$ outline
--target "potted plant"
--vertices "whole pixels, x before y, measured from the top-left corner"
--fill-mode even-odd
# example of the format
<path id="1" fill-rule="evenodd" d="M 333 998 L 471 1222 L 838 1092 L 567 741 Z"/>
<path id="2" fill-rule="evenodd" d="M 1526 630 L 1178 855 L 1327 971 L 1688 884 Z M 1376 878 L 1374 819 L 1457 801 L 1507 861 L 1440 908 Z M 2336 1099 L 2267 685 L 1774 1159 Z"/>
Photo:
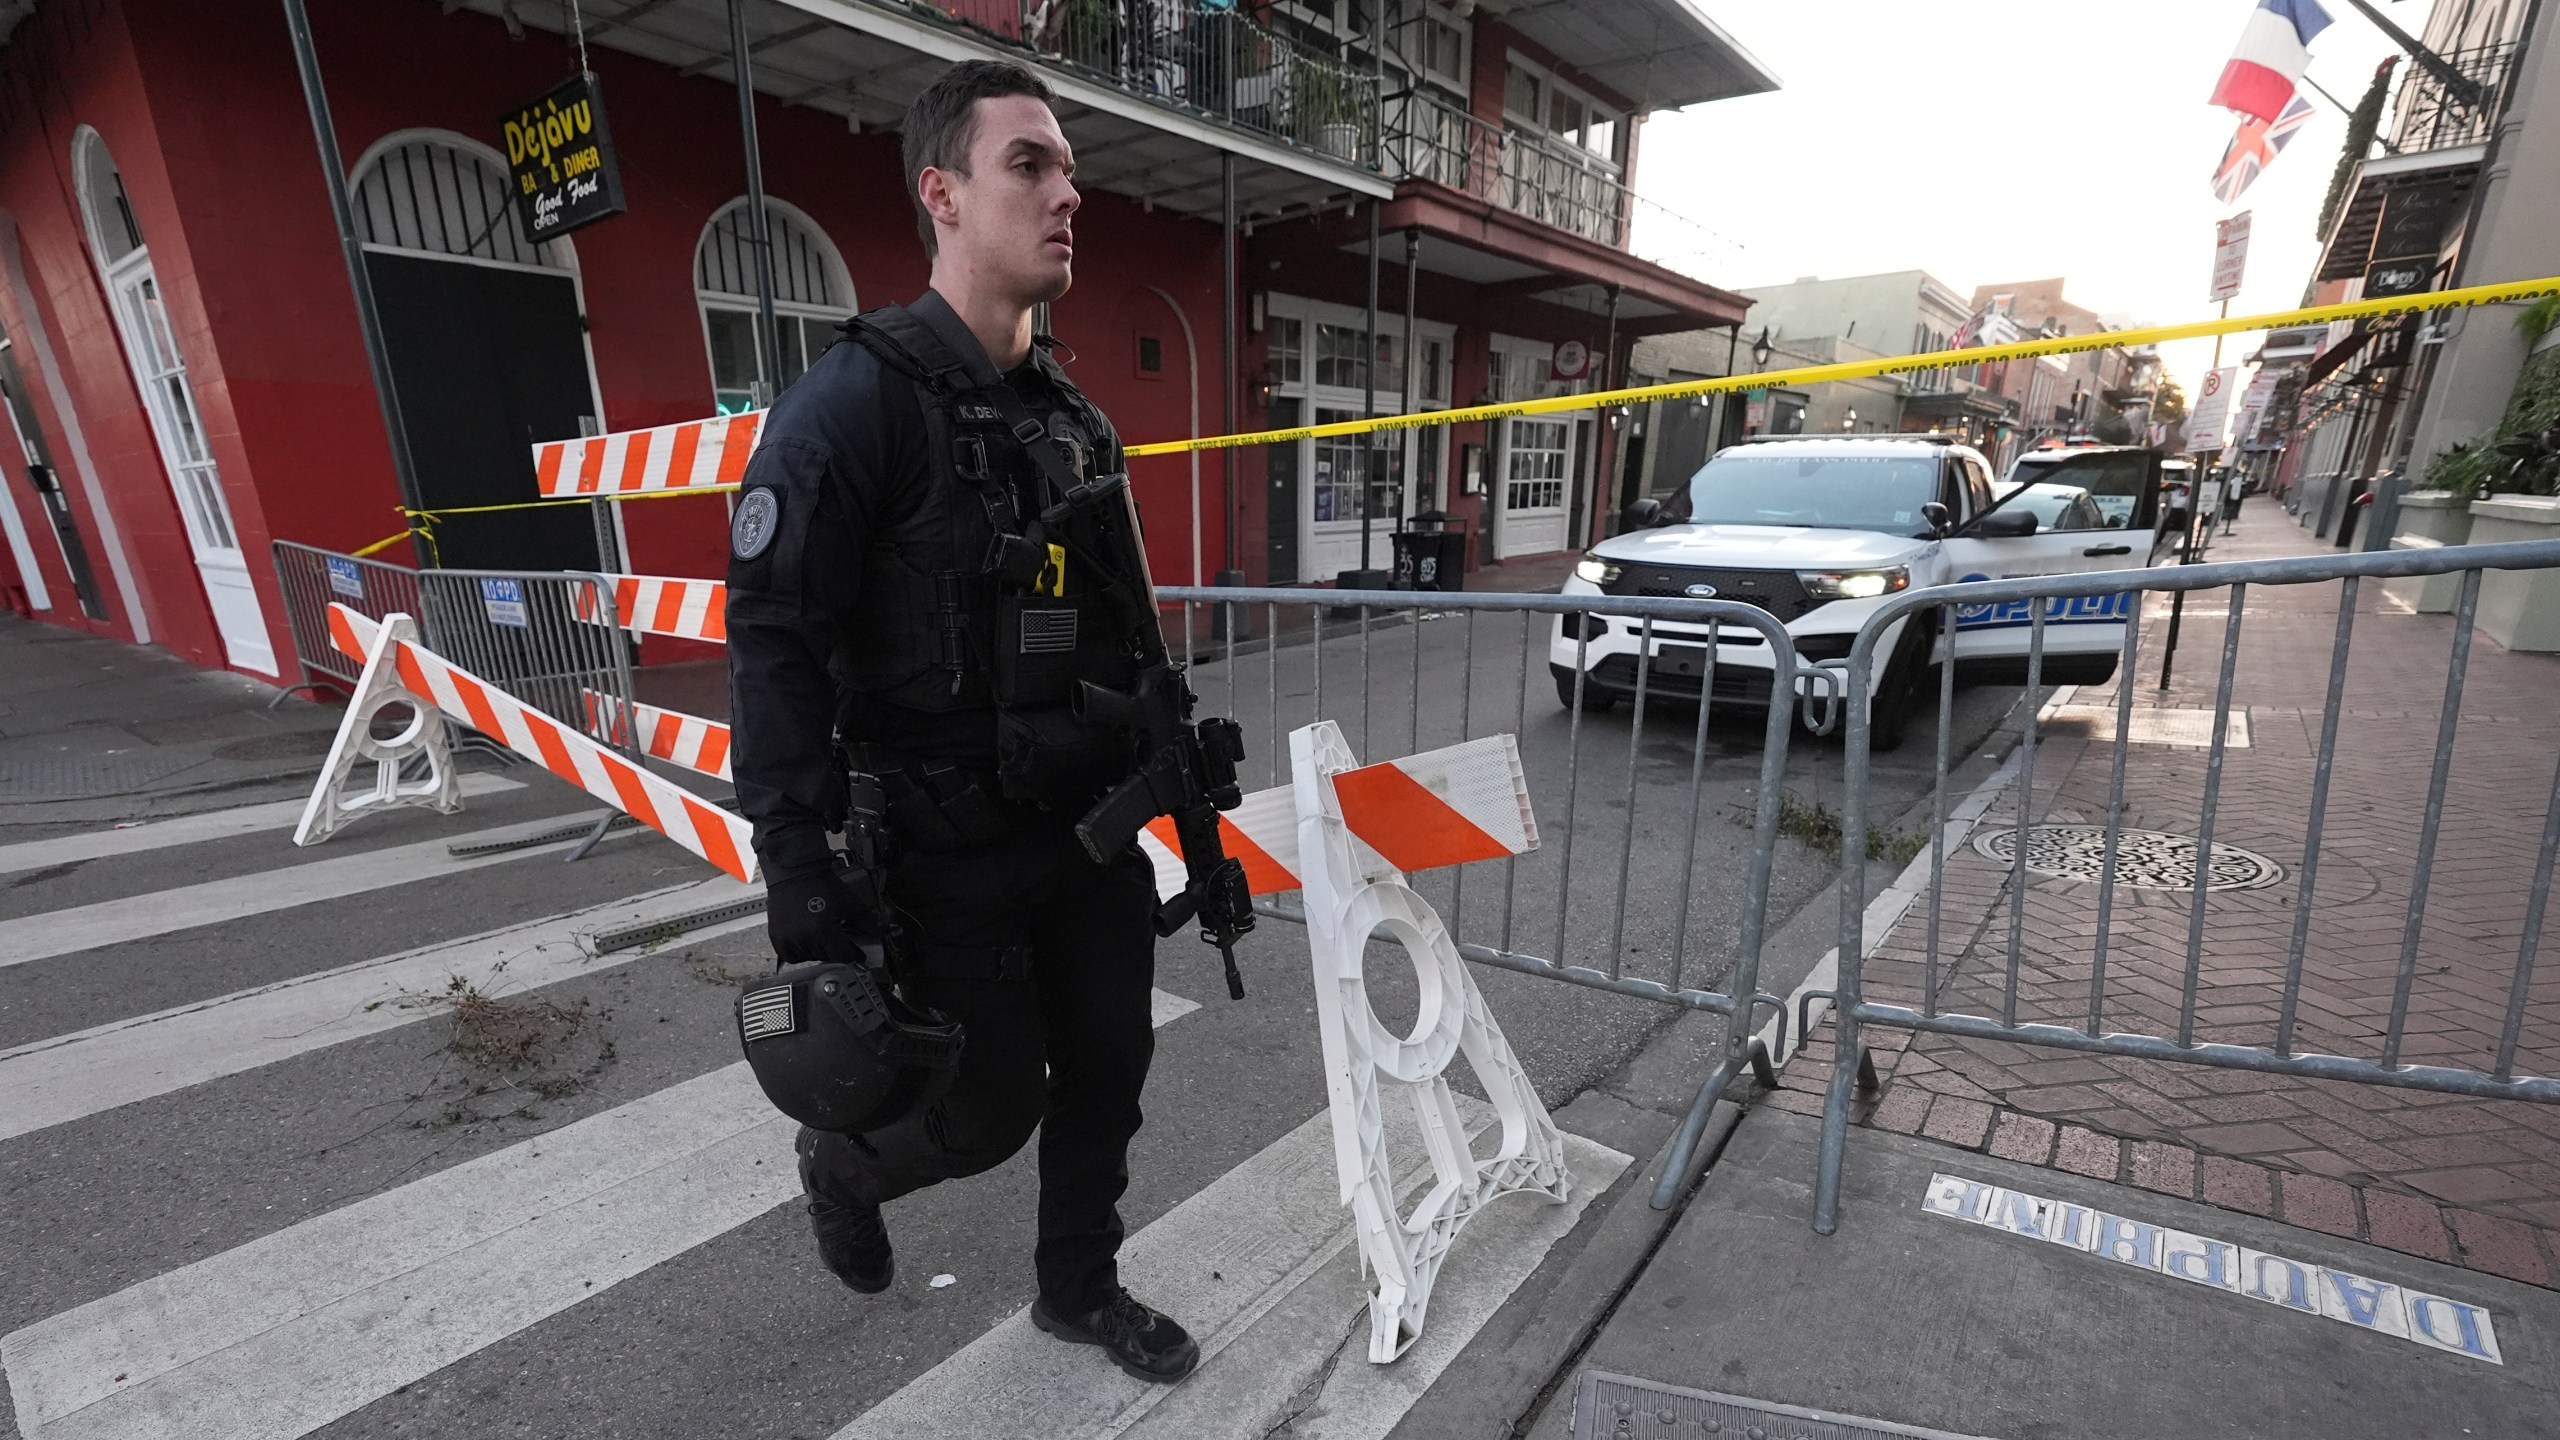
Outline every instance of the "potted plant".
<path id="1" fill-rule="evenodd" d="M 1289 91 L 1291 103 L 1291 134 L 1312 144 L 1321 153 L 1350 163 L 1360 161 L 1361 135 L 1357 97 L 1340 72 L 1330 67 L 1302 61 L 1291 68 Z"/>
<path id="2" fill-rule="evenodd" d="M 2528 432 L 2506 436 L 2489 448 L 2490 496 L 2472 503 L 2472 544 L 2560 538 L 2560 448 L 2560 420 Z M 2487 571 L 2482 577 L 2477 621 L 2484 634 L 2512 651 L 2560 651 L 2560 576 L 2548 571 Z"/>

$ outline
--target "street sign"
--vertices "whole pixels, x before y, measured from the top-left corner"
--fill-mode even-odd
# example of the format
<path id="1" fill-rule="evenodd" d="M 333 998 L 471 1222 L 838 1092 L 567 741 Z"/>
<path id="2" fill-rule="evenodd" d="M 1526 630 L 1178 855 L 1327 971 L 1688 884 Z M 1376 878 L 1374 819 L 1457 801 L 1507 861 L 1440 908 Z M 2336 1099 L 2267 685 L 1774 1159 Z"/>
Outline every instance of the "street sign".
<path id="1" fill-rule="evenodd" d="M 2232 391 L 2237 385 L 2240 366 L 2225 366 L 2208 372 L 2189 415 L 2185 437 L 2185 448 L 2190 451 L 2218 450 L 2223 446 L 2225 433 L 2232 409 Z"/>
<path id="2" fill-rule="evenodd" d="M 2241 399 L 2239 422 L 2234 436 L 2238 444 L 2245 446 L 2253 442 L 2270 407 L 2280 374 L 2276 368 L 2261 366 Z"/>
<path id="3" fill-rule="evenodd" d="M 2253 212 L 2244 211 L 2226 220 L 2217 222 L 2217 237 L 2209 301 L 2220 302 L 2235 298 L 2241 288 Z"/>
<path id="4" fill-rule="evenodd" d="M 539 243 L 624 212 L 626 207 L 597 78 L 590 73 L 576 76 L 534 101 L 503 117 L 502 127 L 520 230 L 528 242 Z"/>

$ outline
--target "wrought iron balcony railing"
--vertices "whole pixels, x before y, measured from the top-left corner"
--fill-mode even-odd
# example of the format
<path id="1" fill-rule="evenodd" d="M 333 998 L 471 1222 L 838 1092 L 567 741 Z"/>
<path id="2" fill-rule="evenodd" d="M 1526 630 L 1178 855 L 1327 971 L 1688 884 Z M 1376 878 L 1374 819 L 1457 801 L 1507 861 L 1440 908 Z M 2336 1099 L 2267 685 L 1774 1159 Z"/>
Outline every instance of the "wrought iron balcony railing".
<path id="1" fill-rule="evenodd" d="M 872 0 L 886 6 L 932 15 L 1137 96 L 1264 134 L 1365 169 L 1377 167 L 1378 81 L 1368 70 L 1291 40 L 1235 10 L 1193 0 Z"/>
<path id="2" fill-rule="evenodd" d="M 2410 154 L 2449 149 L 2486 141 L 2512 77 L 2517 46 L 2503 43 L 2447 53 L 2443 58 L 2462 83 L 2455 83 L 2422 65 L 2411 64 L 2400 83 L 2389 147 L 2394 153 Z"/>
<path id="3" fill-rule="evenodd" d="M 1390 178 L 1432 180 L 1574 235 L 1632 253 L 1704 281 L 1728 276 L 1739 247 L 1696 222 L 1643 197 L 1624 184 L 1608 162 L 1568 144 L 1496 126 L 1422 93 L 1403 91 L 1385 97 L 1380 149 L 1382 171 Z"/>

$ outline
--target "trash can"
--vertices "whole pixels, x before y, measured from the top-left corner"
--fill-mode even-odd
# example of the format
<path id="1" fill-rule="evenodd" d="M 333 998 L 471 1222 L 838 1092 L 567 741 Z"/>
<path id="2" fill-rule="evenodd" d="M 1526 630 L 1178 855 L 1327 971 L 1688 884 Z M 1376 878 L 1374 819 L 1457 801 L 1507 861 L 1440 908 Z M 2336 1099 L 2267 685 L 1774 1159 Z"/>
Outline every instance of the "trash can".
<path id="1" fill-rule="evenodd" d="M 1416 590 L 1452 592 L 1463 590 L 1468 538 L 1466 522 L 1434 511 L 1412 516 L 1411 528 L 1394 531 L 1392 539 L 1396 580 Z"/>

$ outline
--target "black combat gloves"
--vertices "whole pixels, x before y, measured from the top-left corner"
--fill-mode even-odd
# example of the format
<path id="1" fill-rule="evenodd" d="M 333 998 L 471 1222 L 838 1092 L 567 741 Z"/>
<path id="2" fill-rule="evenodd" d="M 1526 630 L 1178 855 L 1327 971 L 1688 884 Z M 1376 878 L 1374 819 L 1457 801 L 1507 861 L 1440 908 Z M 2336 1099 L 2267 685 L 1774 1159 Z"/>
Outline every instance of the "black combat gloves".
<path id="1" fill-rule="evenodd" d="M 768 935 L 780 966 L 808 963 L 880 964 L 884 928 L 876 904 L 867 898 L 859 876 L 822 872 L 805 878 L 768 881 L 767 908 Z"/>

